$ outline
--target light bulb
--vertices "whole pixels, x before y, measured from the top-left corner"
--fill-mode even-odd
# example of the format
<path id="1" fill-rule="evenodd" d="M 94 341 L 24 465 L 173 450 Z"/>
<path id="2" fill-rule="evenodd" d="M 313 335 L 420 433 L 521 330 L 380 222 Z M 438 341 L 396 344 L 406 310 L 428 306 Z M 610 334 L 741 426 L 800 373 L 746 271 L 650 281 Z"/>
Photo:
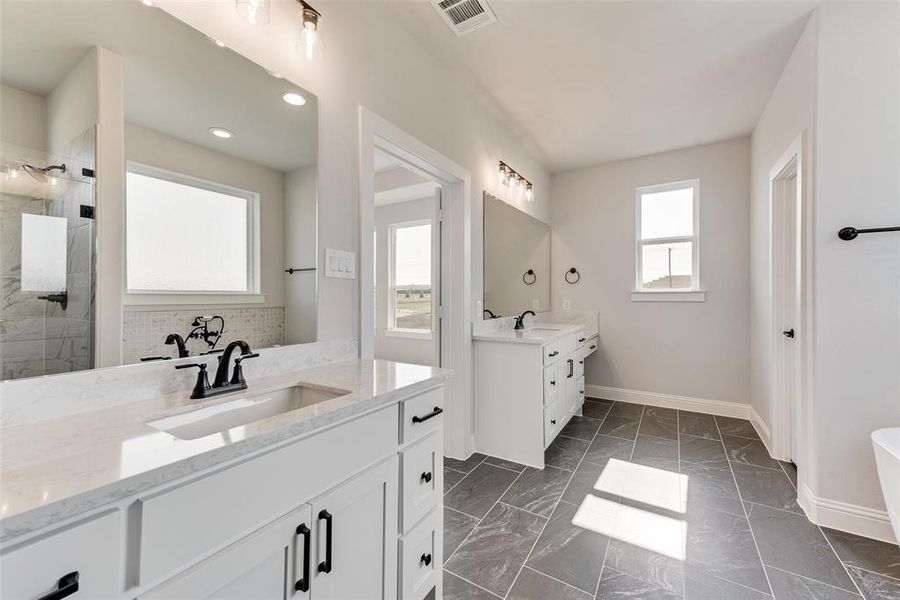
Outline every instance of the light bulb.
<path id="1" fill-rule="evenodd" d="M 8 177 L 12 180 L 18 180 L 18 179 L 20 175 L 19 170 L 16 168 L 12 168 L 12 167 L 8 169 Z"/>
<path id="2" fill-rule="evenodd" d="M 506 186 L 509 181 L 509 172 L 506 166 L 501 164 L 499 168 L 499 182 L 501 186 Z"/>
<path id="3" fill-rule="evenodd" d="M 149 7 L 152 7 L 154 4 L 153 0 L 141 0 L 142 4 Z"/>
<path id="4" fill-rule="evenodd" d="M 525 199 L 530 202 L 534 200 L 533 190 L 533 186 L 529 183 L 526 187 L 525 194 Z"/>
<path id="5" fill-rule="evenodd" d="M 50 176 L 49 181 L 52 186 L 56 186 L 58 183 L 58 181 L 56 177 L 51 177 Z"/>
<path id="6" fill-rule="evenodd" d="M 234 137 L 234 133 L 227 129 L 219 127 L 211 127 L 208 132 L 215 136 L 224 139 L 229 139 Z"/>
<path id="7" fill-rule="evenodd" d="M 270 0 L 235 0 L 235 8 L 238 14 L 244 18 L 251 26 L 259 26 L 268 24 L 270 19 Z"/>
<path id="8" fill-rule="evenodd" d="M 319 14 L 313 9 L 304 3 L 301 15 L 301 32 L 296 47 L 296 51 L 308 61 L 313 61 L 319 59 L 321 52 L 321 33 L 319 25 Z"/>
<path id="9" fill-rule="evenodd" d="M 284 102 L 293 106 L 301 106 L 305 104 L 306 100 L 301 94 L 294 92 L 288 92 L 281 95 Z"/>

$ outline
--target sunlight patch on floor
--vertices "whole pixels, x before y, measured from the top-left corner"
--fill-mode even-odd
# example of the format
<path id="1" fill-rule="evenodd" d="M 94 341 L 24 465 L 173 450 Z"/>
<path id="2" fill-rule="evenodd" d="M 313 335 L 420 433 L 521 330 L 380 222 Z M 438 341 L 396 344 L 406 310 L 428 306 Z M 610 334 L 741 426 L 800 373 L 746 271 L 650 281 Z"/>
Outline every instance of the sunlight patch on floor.
<path id="1" fill-rule="evenodd" d="M 687 507 L 688 476 L 661 469 L 614 459 L 610 459 L 595 484 L 594 489 L 674 512 L 685 514 Z"/>

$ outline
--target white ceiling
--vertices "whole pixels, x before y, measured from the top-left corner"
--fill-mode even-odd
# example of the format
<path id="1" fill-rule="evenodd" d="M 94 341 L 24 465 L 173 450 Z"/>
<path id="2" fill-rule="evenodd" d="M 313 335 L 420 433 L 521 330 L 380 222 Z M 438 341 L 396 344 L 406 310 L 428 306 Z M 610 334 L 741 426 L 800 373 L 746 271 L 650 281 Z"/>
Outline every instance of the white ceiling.
<path id="1" fill-rule="evenodd" d="M 125 120 L 198 145 L 249 160 L 284 172 L 317 162 L 317 98 L 292 84 L 269 75 L 260 66 L 229 50 L 217 47 L 209 38 L 159 9 L 146 7 L 136 0 L 87 0 L 43 1 L 3 0 L 0 4 L 0 77 L 4 83 L 40 95 L 47 95 L 92 46 L 103 46 L 123 56 L 125 89 Z M 299 91 L 308 101 L 303 107 L 288 106 L 280 97 L 285 91 Z M 236 134 L 232 139 L 222 140 L 209 135 L 208 127 L 225 127 Z"/>
<path id="2" fill-rule="evenodd" d="M 553 171 L 644 155 L 745 135 L 753 129 L 815 3 L 802 1 L 626 2 L 551 0 L 523 2 L 493 0 L 490 4 L 500 21 L 459 39 L 451 32 L 428 2 L 389 2 L 384 5 L 436 55 L 472 81 L 477 89 L 492 99 Z"/>

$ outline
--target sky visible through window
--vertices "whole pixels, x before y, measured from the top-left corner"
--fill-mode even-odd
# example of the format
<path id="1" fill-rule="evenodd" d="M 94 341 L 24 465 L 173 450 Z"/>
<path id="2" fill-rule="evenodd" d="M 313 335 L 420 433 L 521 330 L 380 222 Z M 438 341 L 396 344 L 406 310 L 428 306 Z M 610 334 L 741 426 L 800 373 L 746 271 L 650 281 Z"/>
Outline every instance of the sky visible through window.
<path id="1" fill-rule="evenodd" d="M 693 235 L 693 187 L 679 189 L 641 194 L 641 236 L 643 243 L 641 247 L 642 283 L 644 288 L 691 288 L 692 263 L 692 241 L 673 241 L 654 244 L 645 242 L 676 237 L 688 237 Z"/>

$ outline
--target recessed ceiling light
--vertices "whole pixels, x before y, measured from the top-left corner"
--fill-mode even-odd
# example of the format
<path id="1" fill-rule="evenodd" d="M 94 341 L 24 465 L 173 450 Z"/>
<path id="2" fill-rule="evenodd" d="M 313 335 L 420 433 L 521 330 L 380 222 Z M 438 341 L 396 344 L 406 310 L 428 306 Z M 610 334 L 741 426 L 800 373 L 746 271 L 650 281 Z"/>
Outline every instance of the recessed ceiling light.
<path id="1" fill-rule="evenodd" d="M 266 72 L 271 76 L 278 79 L 282 79 L 282 76 L 280 72 L 272 70 L 266 69 Z"/>
<path id="2" fill-rule="evenodd" d="M 227 129 L 219 127 L 209 127 L 209 132 L 213 135 L 220 138 L 227 139 L 234 137 L 234 133 Z"/>
<path id="3" fill-rule="evenodd" d="M 214 43 L 217 47 L 222 48 L 226 46 L 225 42 L 215 38 L 209 37 L 209 40 Z"/>
<path id="4" fill-rule="evenodd" d="M 282 95 L 282 99 L 287 103 L 294 106 L 303 106 L 306 102 L 305 98 L 300 94 L 295 92 L 287 92 Z"/>

